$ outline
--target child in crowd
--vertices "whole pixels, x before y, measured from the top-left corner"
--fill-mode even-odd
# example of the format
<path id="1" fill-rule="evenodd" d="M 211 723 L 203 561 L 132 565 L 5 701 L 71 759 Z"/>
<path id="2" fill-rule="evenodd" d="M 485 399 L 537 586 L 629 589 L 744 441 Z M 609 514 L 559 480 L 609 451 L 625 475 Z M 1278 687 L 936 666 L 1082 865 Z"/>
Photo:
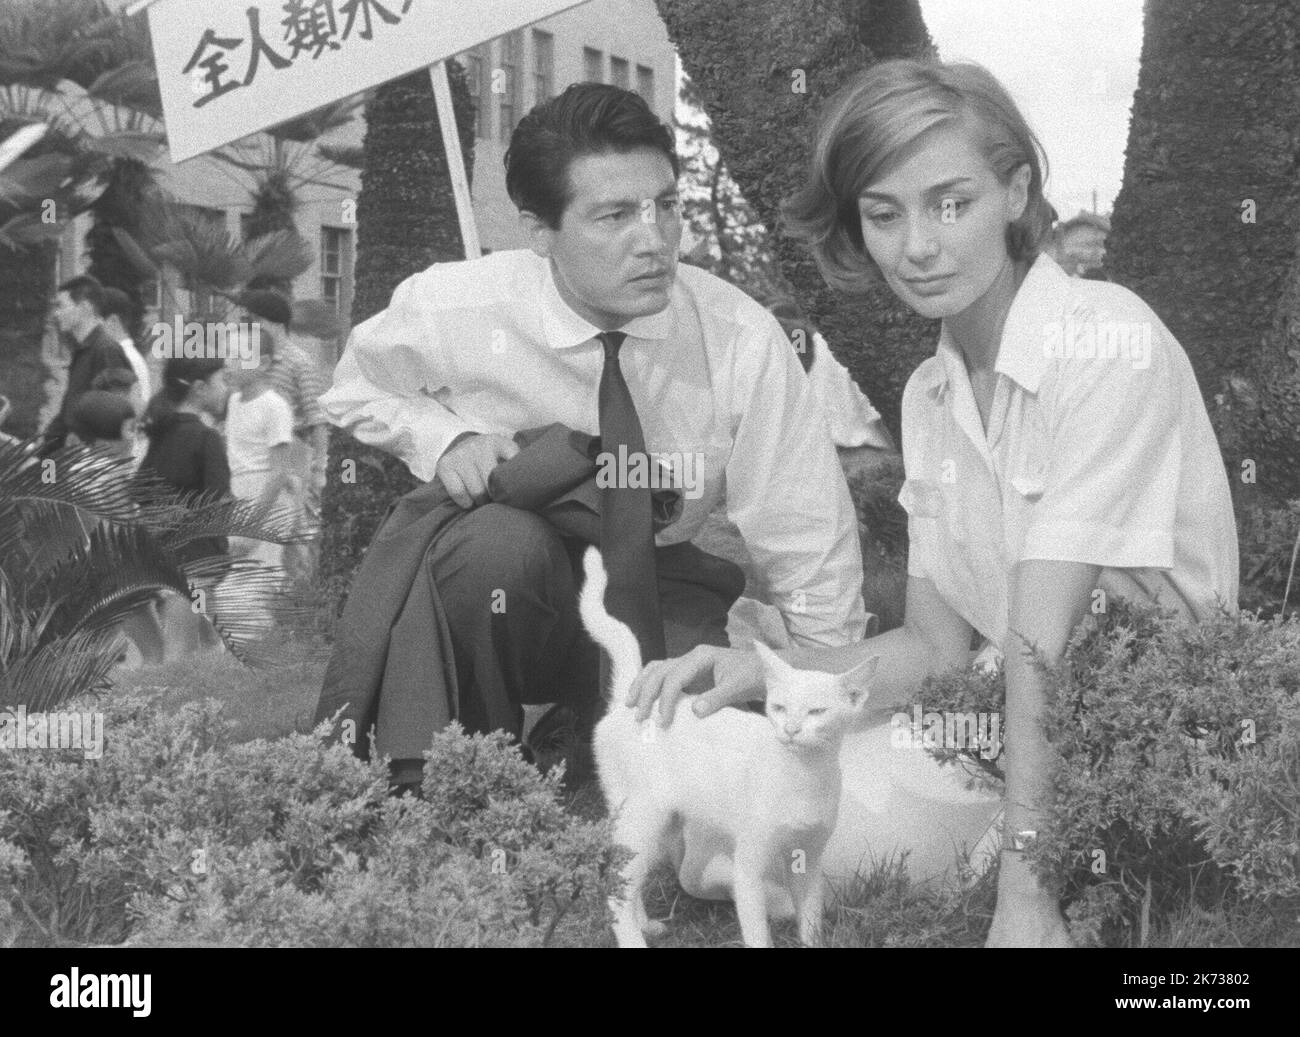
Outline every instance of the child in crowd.
<path id="1" fill-rule="evenodd" d="M 241 361 L 226 369 L 234 390 L 227 405 L 226 432 L 233 495 L 241 499 L 292 510 L 301 488 L 301 480 L 295 473 L 293 453 L 294 443 L 292 407 L 273 387 L 270 374 L 274 359 L 274 341 L 271 335 L 260 335 L 256 367 L 245 367 Z M 278 567 L 283 563 L 283 546 L 265 541 L 234 537 L 232 552 Z"/>

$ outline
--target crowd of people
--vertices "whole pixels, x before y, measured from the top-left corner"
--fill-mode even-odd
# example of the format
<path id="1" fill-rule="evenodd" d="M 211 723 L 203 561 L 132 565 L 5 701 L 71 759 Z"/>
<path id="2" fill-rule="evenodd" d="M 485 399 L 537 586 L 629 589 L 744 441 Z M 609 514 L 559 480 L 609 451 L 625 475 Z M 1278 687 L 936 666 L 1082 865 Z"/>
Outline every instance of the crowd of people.
<path id="1" fill-rule="evenodd" d="M 65 445 L 84 444 L 123 461 L 105 470 L 139 488 L 161 486 L 191 504 L 237 499 L 273 508 L 294 541 L 285 545 L 255 538 L 210 536 L 188 542 L 177 553 L 180 563 L 219 555 L 252 559 L 280 571 L 288 581 L 309 578 L 315 566 L 327 439 L 325 417 L 317 401 L 324 388 L 316 363 L 290 339 L 292 304 L 282 293 L 266 289 L 242 292 L 233 323 L 254 346 L 226 352 L 236 360 L 176 355 L 161 358 L 161 387 L 154 393 L 148 360 L 131 335 L 138 317 L 129 295 L 82 274 L 58 286 L 52 320 L 72 347 L 66 387 L 58 410 L 45 430 L 41 452 L 49 456 Z M 216 643 L 210 627 L 182 601 L 163 596 L 124 627 L 142 662 L 157 662 L 202 643 Z"/>

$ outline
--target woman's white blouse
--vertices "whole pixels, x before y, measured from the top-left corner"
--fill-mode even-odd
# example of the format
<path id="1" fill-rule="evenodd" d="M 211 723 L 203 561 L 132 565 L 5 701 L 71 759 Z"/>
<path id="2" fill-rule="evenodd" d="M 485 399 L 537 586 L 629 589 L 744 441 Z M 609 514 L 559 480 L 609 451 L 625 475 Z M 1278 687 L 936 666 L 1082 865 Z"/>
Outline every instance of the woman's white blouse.
<path id="1" fill-rule="evenodd" d="M 903 393 L 902 430 L 906 480 L 899 499 L 909 515 L 909 575 L 931 580 L 944 600 L 995 645 L 1001 646 L 1007 629 L 1009 580 L 1017 562 L 1030 559 L 1072 561 L 1104 567 L 1099 586 L 1108 593 L 1156 600 L 1196 618 L 1223 604 L 1236 608 L 1239 566 L 1237 540 L 1224 464 L 1190 362 L 1176 339 L 1143 300 L 1117 284 L 1070 278 L 1045 254 L 1033 263 L 1008 312 L 995 368 L 997 379 L 987 432 L 983 428 L 963 359 L 944 326 L 936 355 L 917 368 Z"/>

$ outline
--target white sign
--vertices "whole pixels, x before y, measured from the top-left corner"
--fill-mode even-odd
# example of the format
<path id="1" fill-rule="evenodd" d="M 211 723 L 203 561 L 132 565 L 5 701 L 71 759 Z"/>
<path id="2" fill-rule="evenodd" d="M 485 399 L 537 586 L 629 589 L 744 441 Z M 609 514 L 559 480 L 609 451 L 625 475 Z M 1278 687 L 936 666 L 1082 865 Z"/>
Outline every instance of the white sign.
<path id="1" fill-rule="evenodd" d="M 585 2 L 577 0 L 159 0 L 148 12 L 171 158 L 180 161 L 457 54 L 476 45 Z"/>

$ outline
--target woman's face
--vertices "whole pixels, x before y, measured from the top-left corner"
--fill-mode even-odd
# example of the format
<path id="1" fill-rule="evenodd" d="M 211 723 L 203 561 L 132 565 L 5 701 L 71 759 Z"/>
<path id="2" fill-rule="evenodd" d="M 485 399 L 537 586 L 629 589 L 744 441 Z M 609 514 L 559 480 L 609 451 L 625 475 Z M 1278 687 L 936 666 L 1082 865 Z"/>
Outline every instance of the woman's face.
<path id="1" fill-rule="evenodd" d="M 867 186 L 858 201 L 864 245 L 894 293 L 917 313 L 928 318 L 948 318 L 963 312 L 987 292 L 1009 258 L 1006 245 L 1006 227 L 1023 213 L 1027 201 L 1030 169 L 1026 164 L 1015 171 L 1009 184 L 1002 185 L 971 133 L 965 127 L 943 125 L 921 136 L 883 177 Z"/>

